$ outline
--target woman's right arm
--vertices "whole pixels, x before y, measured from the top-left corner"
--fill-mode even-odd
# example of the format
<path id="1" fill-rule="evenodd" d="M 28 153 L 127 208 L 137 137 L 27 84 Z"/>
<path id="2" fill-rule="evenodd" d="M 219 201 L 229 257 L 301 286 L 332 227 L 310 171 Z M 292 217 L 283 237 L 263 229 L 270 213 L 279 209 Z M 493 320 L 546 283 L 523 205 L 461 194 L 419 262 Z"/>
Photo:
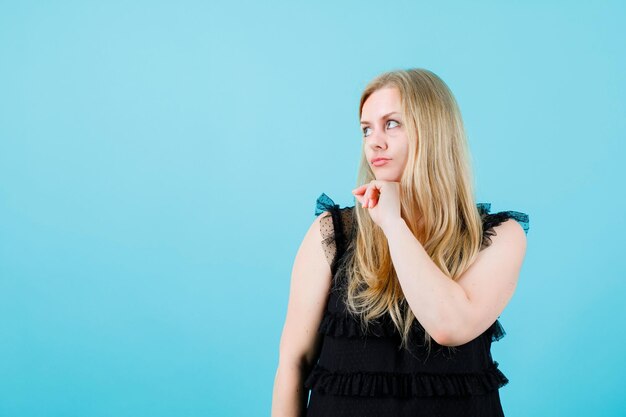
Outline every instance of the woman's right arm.
<path id="1" fill-rule="evenodd" d="M 286 317 L 280 341 L 279 354 L 279 361 L 274 383 L 271 417 L 300 417 L 305 415 L 308 392 L 303 386 L 304 380 L 316 360 L 321 339 L 317 332 L 324 313 L 332 280 L 330 266 L 321 243 L 320 219 L 328 214 L 324 212 L 318 216 L 309 228 L 299 248 L 294 261 L 291 278 L 290 291 Z"/>

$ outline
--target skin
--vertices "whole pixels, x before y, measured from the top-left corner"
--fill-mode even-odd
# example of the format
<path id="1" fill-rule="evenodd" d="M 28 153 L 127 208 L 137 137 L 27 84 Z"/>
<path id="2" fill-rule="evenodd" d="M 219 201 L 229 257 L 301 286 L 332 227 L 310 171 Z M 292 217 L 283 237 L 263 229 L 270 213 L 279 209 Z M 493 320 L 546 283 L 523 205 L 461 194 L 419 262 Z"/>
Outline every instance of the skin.
<path id="1" fill-rule="evenodd" d="M 385 233 L 396 273 L 407 301 L 418 321 L 440 345 L 459 346 L 472 340 L 481 334 L 500 316 L 515 290 L 526 249 L 526 237 L 522 226 L 512 218 L 495 227 L 491 245 L 481 251 L 474 262 L 455 282 L 440 270 L 408 227 L 400 215 L 400 193 L 399 180 L 406 164 L 407 138 L 403 125 L 389 122 L 381 116 L 400 109 L 400 96 L 395 88 L 387 88 L 374 92 L 363 105 L 362 121 L 369 121 L 364 126 L 365 152 L 376 179 L 353 190 L 355 197 L 368 211 L 372 219 Z M 393 160 L 381 167 L 371 166 L 371 159 L 377 156 L 388 156 Z"/>
<path id="2" fill-rule="evenodd" d="M 404 170 L 408 157 L 408 139 L 402 118 L 401 109 L 401 97 L 397 88 L 390 87 L 380 89 L 371 94 L 363 105 L 361 117 L 361 127 L 363 135 L 363 149 L 370 167 L 378 180 L 391 181 L 399 181 Z M 392 159 L 384 165 L 379 167 L 373 165 L 371 160 L 376 157 L 384 157 Z"/>
<path id="3" fill-rule="evenodd" d="M 320 230 L 321 215 L 315 218 L 305 235 L 295 257 L 292 270 L 287 313 L 280 340 L 279 361 L 275 378 L 271 413 L 271 417 L 303 416 L 308 393 L 303 386 L 304 379 L 313 367 L 322 343 L 322 335 L 317 331 L 323 317 L 331 287 L 332 274 L 321 243 L 323 237 Z"/>
<path id="4" fill-rule="evenodd" d="M 374 91 L 363 104 L 361 115 L 361 129 L 363 133 L 364 151 L 367 160 L 378 181 L 390 182 L 389 191 L 385 195 L 385 213 L 370 211 L 375 222 L 380 225 L 384 219 L 392 219 L 400 216 L 398 185 L 408 159 L 408 139 L 402 118 L 401 96 L 399 90 L 394 87 L 387 87 Z M 380 197 L 380 191 L 375 182 L 357 188 L 352 192 L 365 207 L 373 208 Z M 372 162 L 372 158 L 383 157 L 391 159 L 384 165 L 376 167 Z"/>
<path id="5" fill-rule="evenodd" d="M 367 204 L 368 212 L 386 235 L 393 263 L 404 294 L 416 318 L 440 345 L 458 346 L 473 340 L 495 321 L 513 294 L 525 252 L 526 240 L 522 227 L 514 220 L 509 220 L 494 228 L 496 235 L 491 238 L 492 244 L 480 252 L 472 266 L 455 282 L 442 273 L 410 231 L 400 216 L 399 193 L 399 180 L 406 164 L 407 141 L 400 115 L 392 116 L 396 123 L 381 120 L 382 115 L 400 109 L 399 94 L 384 88 L 372 94 L 364 104 L 362 118 L 370 122 L 364 138 L 365 151 L 369 162 L 373 156 L 383 155 L 393 159 L 385 167 L 372 167 L 376 179 L 352 191 L 360 203 Z M 276 417 L 302 415 L 306 405 L 307 392 L 302 388 L 303 379 L 314 365 L 322 340 L 317 330 L 323 317 L 332 280 L 332 274 L 321 244 L 320 215 L 311 224 L 297 252 L 293 266 L 287 315 L 281 337 L 279 362 L 274 385 L 271 416 Z"/>

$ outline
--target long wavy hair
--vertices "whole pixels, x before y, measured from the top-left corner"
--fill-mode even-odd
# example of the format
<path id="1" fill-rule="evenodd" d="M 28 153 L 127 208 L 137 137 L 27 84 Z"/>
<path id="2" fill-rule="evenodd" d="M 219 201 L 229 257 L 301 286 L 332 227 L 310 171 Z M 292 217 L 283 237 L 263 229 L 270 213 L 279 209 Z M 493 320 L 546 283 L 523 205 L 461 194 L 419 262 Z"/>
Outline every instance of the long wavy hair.
<path id="1" fill-rule="evenodd" d="M 483 229 L 481 217 L 475 202 L 472 170 L 467 140 L 459 107 L 449 87 L 434 73 L 425 69 L 408 69 L 386 72 L 376 77 L 365 88 L 360 99 L 359 121 L 364 103 L 374 91 L 387 87 L 396 87 L 400 92 L 404 125 L 409 142 L 407 163 L 401 178 L 401 216 L 434 262 L 450 279 L 455 280 L 471 265 L 480 251 Z M 403 339 L 400 347 L 408 348 L 411 328 L 416 319 L 405 299 L 393 265 L 385 235 L 360 204 L 355 204 L 356 237 L 350 243 L 350 257 L 344 266 L 348 282 L 346 293 L 346 302 L 348 310 L 359 317 L 365 332 L 369 323 L 388 313 Z M 362 150 L 357 182 L 357 186 L 376 179 Z M 431 347 L 431 336 L 424 330 L 429 352 Z"/>

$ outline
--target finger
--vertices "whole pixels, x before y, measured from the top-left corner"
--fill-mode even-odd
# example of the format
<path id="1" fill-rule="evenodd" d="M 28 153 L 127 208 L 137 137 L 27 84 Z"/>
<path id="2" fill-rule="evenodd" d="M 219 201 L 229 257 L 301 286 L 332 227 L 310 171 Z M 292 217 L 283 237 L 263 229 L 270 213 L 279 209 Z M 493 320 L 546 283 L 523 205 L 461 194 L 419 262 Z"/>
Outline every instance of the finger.
<path id="1" fill-rule="evenodd" d="M 372 191 L 371 203 L 370 207 L 372 207 L 372 208 L 376 206 L 379 200 L 380 196 L 380 190 L 376 188 Z"/>
<path id="2" fill-rule="evenodd" d="M 366 192 L 365 193 L 366 200 L 367 204 L 366 203 L 365 207 L 370 207 L 370 202 L 372 199 L 372 192 L 370 188 L 368 187 Z"/>
<path id="3" fill-rule="evenodd" d="M 364 197 L 365 191 L 353 191 L 352 194 L 356 196 L 360 196 Z"/>
<path id="4" fill-rule="evenodd" d="M 366 197 L 370 199 L 376 199 L 378 194 L 379 194 L 379 191 L 376 185 L 374 184 L 370 184 L 367 189 L 366 193 Z"/>
<path id="5" fill-rule="evenodd" d="M 362 194 L 366 189 L 368 186 L 368 184 L 364 184 L 352 190 L 353 193 Z"/>
<path id="6" fill-rule="evenodd" d="M 363 195 L 355 194 L 353 193 L 355 198 L 356 198 L 357 201 L 361 204 L 363 204 L 365 199 Z"/>
<path id="7" fill-rule="evenodd" d="M 376 200 L 376 189 L 373 187 L 369 187 L 367 193 L 367 207 L 369 208 L 373 208 Z"/>

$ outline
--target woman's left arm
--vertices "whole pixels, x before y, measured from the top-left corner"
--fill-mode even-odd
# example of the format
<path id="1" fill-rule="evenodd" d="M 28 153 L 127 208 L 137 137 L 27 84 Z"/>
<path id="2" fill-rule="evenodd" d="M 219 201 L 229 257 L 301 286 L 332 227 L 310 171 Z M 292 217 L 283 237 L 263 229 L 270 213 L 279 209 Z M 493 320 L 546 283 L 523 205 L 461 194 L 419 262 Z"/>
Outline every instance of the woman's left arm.
<path id="1" fill-rule="evenodd" d="M 424 328 L 439 344 L 449 346 L 459 346 L 472 340 L 481 334 L 498 318 L 511 298 L 515 290 L 526 249 L 526 235 L 521 225 L 512 218 L 493 228 L 497 235 L 490 237 L 491 245 L 481 251 L 473 263 L 456 282 L 446 276 L 433 261 L 408 227 L 402 217 L 396 218 L 384 225 L 383 230 L 387 238 L 393 263 L 405 297 L 414 315 Z"/>

